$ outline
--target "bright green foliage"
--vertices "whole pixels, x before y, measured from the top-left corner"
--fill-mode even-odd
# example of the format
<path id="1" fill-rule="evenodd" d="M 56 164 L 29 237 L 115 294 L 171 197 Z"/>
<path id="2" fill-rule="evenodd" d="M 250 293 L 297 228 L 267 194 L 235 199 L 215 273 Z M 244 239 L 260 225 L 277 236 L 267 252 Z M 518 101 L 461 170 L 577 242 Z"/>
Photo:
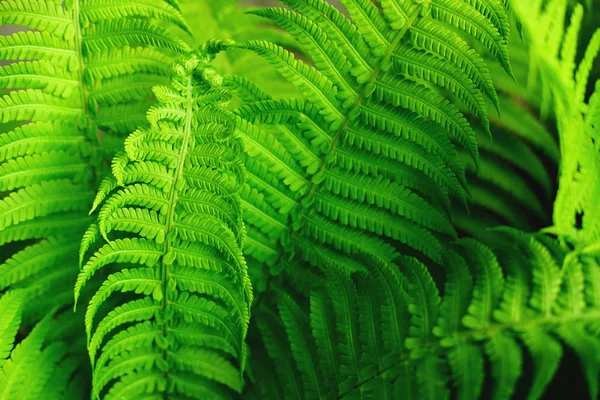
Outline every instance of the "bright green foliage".
<path id="1" fill-rule="evenodd" d="M 539 235 L 491 232 L 484 237 L 488 246 L 469 239 L 452 244 L 453 233 L 440 228 L 440 221 L 461 218 L 461 202 L 485 207 L 516 227 L 529 227 L 522 214 L 536 213 L 543 218 L 543 205 L 526 180 L 513 175 L 503 162 L 507 159 L 549 191 L 551 182 L 542 160 L 558 161 L 558 147 L 542 123 L 517 99 L 507 97 L 526 90 L 500 74 L 513 71 L 504 57 L 508 26 L 501 2 L 469 2 L 479 15 L 460 2 L 381 2 L 382 11 L 368 1 L 343 1 L 355 25 L 322 1 L 283 1 L 294 10 L 268 9 L 255 12 L 277 23 L 294 36 L 312 58 L 314 69 L 275 44 L 253 41 L 236 45 L 264 56 L 303 93 L 304 99 L 275 100 L 241 77 L 230 81 L 246 104 L 238 112 L 256 125 L 246 139 L 248 187 L 242 194 L 249 228 L 247 254 L 269 265 L 270 277 L 257 275 L 259 290 L 266 288 L 255 308 L 254 348 L 255 384 L 248 392 L 260 398 L 447 398 L 453 393 L 467 399 L 483 396 L 484 362 L 490 363 L 488 382 L 495 386 L 494 398 L 512 398 L 527 352 L 533 361 L 534 381 L 525 384 L 532 398 L 540 398 L 556 371 L 565 344 L 579 354 L 593 399 L 598 394 L 598 308 L 593 296 L 582 301 L 583 294 L 593 292 L 597 263 L 595 246 L 568 254 L 567 261 L 584 257 L 588 270 L 569 277 L 559 271 L 570 249 Z M 502 83 L 500 96 L 493 90 L 485 62 L 465 42 L 452 53 L 448 48 L 461 33 L 445 24 L 436 25 L 435 17 L 464 29 L 482 42 L 475 47 L 494 56 L 504 71 L 492 69 Z M 507 116 L 489 118 L 510 133 L 495 143 L 484 137 L 488 123 L 483 94 L 495 105 L 507 103 Z M 436 97 L 451 91 L 465 112 L 482 119 L 482 128 L 468 124 L 459 112 L 444 114 Z M 560 115 L 548 95 L 549 87 L 532 85 L 530 101 L 546 115 Z M 496 35 L 478 36 L 485 19 L 494 26 Z M 413 221 L 432 236 L 407 235 Z M 432 210 L 444 219 L 428 219 L 412 210 Z M 409 207 L 403 196 L 408 192 L 419 197 L 420 204 Z M 469 27 L 459 22 L 461 10 L 479 26 Z M 482 233 L 481 225 L 497 225 L 497 221 L 479 221 L 471 232 Z M 514 150 L 514 136 L 533 145 Z M 533 52 L 530 67 L 533 80 L 538 61 Z M 487 153 L 479 161 L 475 137 Z M 477 172 L 484 187 L 470 184 Z M 430 45 L 433 28 L 442 38 Z M 467 185 L 461 159 L 465 160 L 470 181 Z M 427 26 L 429 35 L 419 36 L 422 23 Z M 516 198 L 497 196 L 500 188 Z M 461 137 L 459 119 L 468 135 Z M 442 301 L 437 288 L 444 288 L 445 297 Z M 456 202 L 447 214 L 449 198 Z M 523 75 L 522 59 L 516 72 Z M 312 292 L 309 302 L 301 295 Z"/>
<path id="2" fill-rule="evenodd" d="M 171 87 L 157 86 L 153 90 L 160 104 L 148 110 L 149 127 L 136 130 L 125 140 L 125 152 L 117 155 L 112 162 L 113 175 L 107 178 L 100 189 L 95 206 L 100 210 L 97 222 L 89 229 L 82 244 L 82 256 L 92 245 L 96 250 L 83 265 L 75 286 L 76 300 L 87 281 L 101 270 L 107 271 L 107 278 L 88 303 L 85 321 L 89 352 L 93 367 L 93 390 L 104 399 L 138 398 L 152 394 L 171 393 L 192 398 L 228 398 L 242 389 L 242 377 L 246 356 L 245 339 L 249 318 L 252 293 L 242 249 L 245 236 L 238 190 L 243 181 L 244 168 L 241 162 L 242 145 L 236 134 L 236 116 L 224 108 L 230 97 L 228 90 L 223 88 L 222 79 L 208 63 L 219 43 L 209 43 L 206 52 L 188 55 L 175 66 Z"/>
<path id="3" fill-rule="evenodd" d="M 518 7 L 522 13 L 537 14 L 544 17 L 545 23 L 532 23 L 524 26 L 531 32 L 541 32 L 546 34 L 532 36 L 532 42 L 538 57 L 546 61 L 539 69 L 538 73 L 541 80 L 548 82 L 547 97 L 552 97 L 555 104 L 561 144 L 561 170 L 558 193 L 554 206 L 553 226 L 552 230 L 568 238 L 572 244 L 582 246 L 597 242 L 600 237 L 599 198 L 598 186 L 600 182 L 599 144 L 600 114 L 600 83 L 590 81 L 591 69 L 600 52 L 600 29 L 594 32 L 588 45 L 582 49 L 583 56 L 580 62 L 576 60 L 579 33 L 583 17 L 583 10 L 581 6 L 576 7 L 566 27 L 558 32 L 553 28 L 554 24 L 567 18 L 567 14 L 560 2 L 555 1 L 548 4 L 548 11 L 522 6 Z M 588 85 L 595 89 L 589 99 L 586 94 Z"/>
<path id="4" fill-rule="evenodd" d="M 572 0 L 341 0 L 343 11 L 322 0 L 282 0 L 285 8 L 249 8 L 231 0 L 149 0 L 0 0 L 0 24 L 14 24 L 25 29 L 0 39 L 0 113 L 0 299 L 0 399 L 188 399 L 192 398 L 357 399 L 540 398 L 554 393 L 551 381 L 578 355 L 582 380 L 576 389 L 598 399 L 600 376 L 600 192 L 600 86 L 593 83 L 600 36 L 583 27 L 594 25 L 591 1 L 585 9 Z M 561 175 L 551 227 L 529 234 L 548 223 L 556 170 Z M 73 286 L 79 312 L 72 312 Z M 231 89 L 239 99 L 230 103 Z"/>
<path id="5" fill-rule="evenodd" d="M 62 320 L 52 323 L 53 313 L 48 313 L 31 331 L 28 336 L 15 346 L 9 359 L 3 360 L 0 375 L 0 399 L 20 399 L 61 398 L 70 394 L 74 390 L 80 390 L 78 386 L 81 376 L 69 383 L 80 361 L 72 354 L 67 356 L 68 346 L 67 341 L 61 340 L 60 324 L 65 322 L 64 314 Z M 3 315 L 0 321 L 0 332 L 9 343 L 3 343 L 3 347 L 8 350 L 12 347 L 16 332 L 13 327 L 17 327 L 20 316 L 19 300 L 22 301 L 24 293 L 20 291 L 11 291 L 0 299 Z"/>
<path id="6" fill-rule="evenodd" d="M 455 142 L 470 155 L 475 165 L 479 164 L 478 150 L 473 126 L 454 105 L 444 98 L 443 91 L 453 91 L 465 108 L 480 118 L 483 131 L 489 126 L 485 101 L 486 96 L 496 105 L 498 98 L 485 62 L 467 43 L 476 40 L 510 72 L 507 54 L 508 17 L 500 2 L 476 2 L 450 7 L 447 1 L 422 2 L 402 1 L 382 2 L 382 11 L 369 1 L 344 1 L 350 19 L 321 0 L 300 1 L 286 0 L 285 4 L 293 9 L 270 8 L 254 12 L 286 28 L 313 60 L 315 67 L 309 66 L 284 49 L 268 42 L 251 41 L 234 45 L 258 53 L 274 65 L 304 95 L 303 99 L 273 100 L 247 80 L 233 77 L 231 84 L 246 103 L 238 112 L 255 126 L 245 138 L 249 189 L 242 196 L 252 213 L 258 208 L 262 213 L 248 218 L 249 234 L 247 253 L 261 262 L 266 262 L 276 274 L 281 269 L 281 253 L 299 254 L 302 260 L 315 265 L 315 244 L 333 248 L 347 254 L 368 253 L 389 263 L 400 253 L 422 254 L 431 262 L 443 264 L 443 245 L 456 237 L 448 211 L 451 199 L 456 199 L 463 208 L 469 195 L 463 165 Z"/>
<path id="7" fill-rule="evenodd" d="M 253 318 L 267 354 L 253 354 L 262 361 L 255 369 L 257 377 L 248 398 L 323 399 L 446 399 L 453 390 L 459 399 L 476 399 L 481 397 L 484 382 L 492 382 L 492 399 L 510 399 L 524 371 L 525 357 L 531 357 L 534 369 L 527 398 L 538 399 L 555 373 L 563 353 L 561 342 L 570 347 L 580 358 L 592 398 L 597 398 L 600 375 L 600 299 L 596 291 L 584 289 L 597 286 L 600 264 L 592 257 L 564 258 L 566 250 L 548 237 L 506 229 L 496 231 L 495 243 L 489 247 L 470 239 L 461 239 L 449 253 L 443 297 L 425 266 L 412 258 L 403 257 L 396 260 L 396 264 L 386 264 L 367 258 L 360 260 L 365 269 L 349 276 L 334 268 L 330 268 L 323 285 L 311 291 L 309 303 L 295 301 L 289 294 L 273 292 L 271 306 L 256 307 Z"/>
<path id="8" fill-rule="evenodd" d="M 0 374 L 8 378 L 0 380 L 0 399 L 44 398 L 49 399 L 77 398 L 85 390 L 86 362 L 82 325 L 79 317 L 72 313 L 72 286 L 77 273 L 77 244 L 90 220 L 87 213 L 93 201 L 97 176 L 103 174 L 101 160 L 104 145 L 122 141 L 117 138 L 137 126 L 150 103 L 151 87 L 164 81 L 173 52 L 186 50 L 187 46 L 157 24 L 186 26 L 175 6 L 161 0 L 130 1 L 92 0 L 86 1 L 6 0 L 0 2 L 0 25 L 14 25 L 20 27 L 15 33 L 0 37 L 0 90 L 0 120 L 3 128 L 0 135 L 0 303 L 7 300 L 20 316 L 9 319 L 9 312 L 1 329 Z M 14 334 L 21 327 L 28 338 L 14 347 Z M 6 311 L 2 306 L 0 312 L 4 318 Z"/>

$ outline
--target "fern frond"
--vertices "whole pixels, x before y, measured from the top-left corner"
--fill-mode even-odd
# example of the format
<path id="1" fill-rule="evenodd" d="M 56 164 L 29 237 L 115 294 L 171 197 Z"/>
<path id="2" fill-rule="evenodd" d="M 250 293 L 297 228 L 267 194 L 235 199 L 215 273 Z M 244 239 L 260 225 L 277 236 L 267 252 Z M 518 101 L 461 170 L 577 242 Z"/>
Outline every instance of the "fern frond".
<path id="1" fill-rule="evenodd" d="M 550 176 L 558 166 L 559 156 L 559 147 L 550 127 L 553 116 L 546 103 L 546 89 L 537 76 L 535 50 L 527 40 L 514 38 L 508 43 L 516 81 L 508 78 L 498 63 L 490 62 L 490 71 L 496 81 L 502 108 L 500 115 L 495 115 L 490 105 L 490 124 L 494 133 L 493 141 L 481 129 L 476 129 L 476 136 L 480 149 L 481 161 L 479 170 L 468 159 L 468 155 L 463 151 L 460 156 L 464 160 L 471 193 L 469 214 L 455 208 L 454 221 L 458 231 L 480 239 L 491 234 L 485 230 L 494 226 L 507 224 L 525 231 L 531 231 L 547 225 L 550 218 L 550 196 L 555 188 Z"/>
<path id="2" fill-rule="evenodd" d="M 523 372 L 525 352 L 533 359 L 533 380 L 529 386 L 531 398 L 540 398 L 553 377 L 565 346 L 569 346 L 580 357 L 592 399 L 597 395 L 598 369 L 598 306 L 584 294 L 589 292 L 588 279 L 597 274 L 600 267 L 595 257 L 570 255 L 566 249 L 548 237 L 502 229 L 490 247 L 471 239 L 461 240 L 454 249 L 449 249 L 446 261 L 450 269 L 446 279 L 443 300 L 439 297 L 437 284 L 423 264 L 412 258 L 396 259 L 397 265 L 383 263 L 378 259 L 361 258 L 359 262 L 368 267 L 368 272 L 355 272 L 349 275 L 341 271 L 329 276 L 322 287 L 313 290 L 310 305 L 274 294 L 276 302 L 262 305 L 255 316 L 271 361 L 277 363 L 279 384 L 296 387 L 298 398 L 314 391 L 311 382 L 322 382 L 322 398 L 354 398 L 361 395 L 379 398 L 402 398 L 407 395 L 433 399 L 450 398 L 451 391 L 466 399 L 480 398 L 485 376 L 489 372 L 494 380 L 492 398 L 506 399 L 511 397 Z M 289 321 L 290 303 L 310 313 L 310 320 L 293 325 Z M 311 363 L 320 362 L 317 376 L 309 378 L 301 372 Z M 270 350 L 282 337 L 288 340 L 278 346 L 289 346 L 291 352 L 283 347 L 275 353 Z M 247 395 L 265 390 L 259 380 Z M 291 370 L 301 371 L 298 375 L 283 374 L 283 362 Z M 271 335 L 260 326 L 264 324 L 275 327 Z M 294 352 L 303 348 L 302 357 Z"/>
<path id="3" fill-rule="evenodd" d="M 565 22 L 569 16 L 565 7 L 557 7 L 557 4 L 551 4 L 547 8 L 540 5 L 522 6 L 514 7 L 520 15 L 531 15 L 535 17 L 523 25 L 532 43 L 532 50 L 542 62 L 537 74 L 548 82 L 546 98 L 556 111 L 562 158 L 557 198 L 554 204 L 553 229 L 564 235 L 574 244 L 588 245 L 597 239 L 597 233 L 593 227 L 595 223 L 586 222 L 586 230 L 577 224 L 578 218 L 596 218 L 596 202 L 590 199 L 597 187 L 598 167 L 596 132 L 597 118 L 597 89 L 588 99 L 585 94 L 588 83 L 591 65 L 597 57 L 600 44 L 600 33 L 596 30 L 593 34 L 587 47 L 582 51 L 583 57 L 577 65 L 574 59 L 577 49 L 576 38 L 581 27 L 582 6 L 577 6 L 565 30 Z M 546 36 L 555 25 L 560 27 L 559 35 L 551 40 Z"/>
<path id="4" fill-rule="evenodd" d="M 86 75 L 93 79 L 107 79 L 139 73 L 145 73 L 160 76 L 169 76 L 170 71 L 169 66 L 170 58 L 158 50 L 151 47 L 132 47 L 127 46 L 119 48 L 112 48 L 107 51 L 92 54 L 87 62 Z"/>
<path id="5" fill-rule="evenodd" d="M 238 161 L 240 142 L 235 136 L 235 115 L 222 109 L 225 97 L 214 94 L 220 91 L 222 79 L 207 63 L 215 55 L 202 52 L 189 54 L 174 67 L 171 88 L 159 86 L 154 89 L 160 104 L 148 112 L 149 127 L 134 132 L 125 142 L 125 151 L 116 156 L 112 163 L 113 177 L 105 179 L 95 203 L 100 209 L 97 222 L 84 237 L 81 254 L 104 243 L 83 265 L 75 287 L 76 301 L 84 286 L 99 271 L 110 267 L 113 271 L 89 301 L 85 319 L 89 352 L 93 367 L 94 394 L 110 398 L 133 389 L 132 373 L 148 374 L 148 391 L 187 396 L 196 385 L 199 393 L 215 391 L 224 397 L 241 390 L 246 353 L 244 342 L 248 324 L 252 292 L 242 251 L 244 232 L 238 190 L 243 181 L 243 168 Z M 123 293 L 131 293 L 135 298 L 105 313 L 100 311 L 108 304 L 123 302 Z M 165 183 L 152 178 L 152 171 L 160 171 Z M 144 334 L 145 340 L 132 346 L 132 339 Z M 140 377 L 135 386 L 145 381 Z M 166 378 L 162 384 L 158 376 Z"/>
<path id="6" fill-rule="evenodd" d="M 62 37 L 54 35 L 45 31 L 40 32 L 26 31 L 22 31 L 6 36 L 0 37 L 0 58 L 4 60 L 19 61 L 43 59 L 53 64 L 61 67 L 75 70 L 77 65 L 76 52 L 73 48 L 73 39 L 65 40 Z"/>
<path id="7" fill-rule="evenodd" d="M 169 48 L 177 50 L 187 46 L 173 35 L 164 33 L 172 23 L 184 28 L 183 20 L 173 7 L 160 0 L 133 0 L 126 4 L 107 1 L 67 1 L 63 3 L 49 0 L 7 0 L 0 3 L 0 25 L 14 25 L 14 33 L 0 36 L 0 59 L 7 62 L 0 69 L 0 88 L 4 89 L 0 102 L 0 120 L 5 123 L 0 134 L 0 243 L 2 247 L 0 261 L 0 293 L 4 298 L 18 292 L 23 296 L 22 319 L 15 322 L 25 340 L 16 347 L 3 348 L 2 360 L 18 358 L 19 346 L 35 341 L 41 348 L 30 351 L 25 366 L 27 373 L 12 382 L 3 397 L 28 399 L 78 397 L 85 391 L 85 343 L 76 339 L 83 333 L 79 315 L 67 311 L 72 303 L 72 284 L 77 274 L 77 259 L 74 245 L 90 223 L 87 211 L 92 203 L 97 179 L 105 174 L 99 140 L 109 142 L 116 136 L 110 127 L 130 126 L 136 115 L 121 116 L 119 121 L 104 122 L 107 113 L 153 97 L 148 90 L 140 87 L 143 82 L 163 83 L 173 56 Z M 48 323 L 41 321 L 52 314 L 60 323 L 61 329 L 57 329 L 54 320 L 51 328 L 36 328 Z"/>
<path id="8" fill-rule="evenodd" d="M 23 26 L 33 30 L 49 32 L 68 40 L 72 40 L 75 34 L 72 23 L 72 19 L 68 12 L 54 1 L 46 1 L 6 0 L 0 7 L 0 25 L 10 24 Z"/>
<path id="9" fill-rule="evenodd" d="M 0 336 L 1 340 L 0 345 L 0 368 L 2 368 L 6 362 L 10 354 L 13 347 L 15 338 L 21 322 L 22 314 L 22 309 L 23 293 L 18 291 L 14 291 L 3 295 L 0 299 L 0 303 L 2 306 L 3 314 L 0 320 Z"/>
<path id="10" fill-rule="evenodd" d="M 100 21 L 90 29 L 89 35 L 83 43 L 84 50 L 93 53 L 98 53 L 112 49 L 132 45 L 151 45 L 154 47 L 168 49 L 179 53 L 183 53 L 190 50 L 186 43 L 179 39 L 172 36 L 164 29 L 154 24 L 144 20 L 113 17 L 109 19 L 104 19 Z"/>
<path id="11" fill-rule="evenodd" d="M 64 341 L 51 342 L 45 337 L 49 336 L 50 329 L 56 328 L 56 322 L 52 321 L 53 314 L 52 312 L 38 322 L 26 338 L 25 338 L 12 349 L 10 357 L 0 363 L 0 396 L 7 399 L 17 397 L 27 399 L 39 398 L 44 393 L 44 389 L 48 388 L 52 385 L 51 381 L 58 364 L 68 355 L 68 348 Z M 58 395 L 62 394 L 65 386 L 57 385 L 53 389 L 57 391 Z M 1 298 L 0 302 L 4 302 L 12 294 L 10 293 Z M 9 318 L 13 307 L 7 307 Z M 31 368 L 32 364 L 36 364 L 36 368 Z M 11 333 L 5 331 L 2 333 Z"/>
<path id="12" fill-rule="evenodd" d="M 484 100 L 485 95 L 497 103 L 498 98 L 491 82 L 488 68 L 482 58 L 460 35 L 479 41 L 510 72 L 507 49 L 508 18 L 503 4 L 486 2 L 418 2 L 385 1 L 379 10 L 371 1 L 345 2 L 349 18 L 320 0 L 284 0 L 291 9 L 267 8 L 251 12 L 278 24 L 297 40 L 315 66 L 309 66 L 283 47 L 264 41 L 252 40 L 228 46 L 250 50 L 269 62 L 303 94 L 303 99 L 274 100 L 243 79 L 233 78 L 230 83 L 247 101 L 237 112 L 256 126 L 245 138 L 247 161 L 258 156 L 260 163 L 246 162 L 249 175 L 249 184 L 261 194 L 261 209 L 266 209 L 264 199 L 273 211 L 282 211 L 282 201 L 293 206 L 288 213 L 288 231 L 281 230 L 280 240 L 291 254 L 308 254 L 311 250 L 299 249 L 300 237 L 308 238 L 318 246 L 331 246 L 345 253 L 363 252 L 391 261 L 396 256 L 394 252 L 409 249 L 440 263 L 441 244 L 455 233 L 445 209 L 449 196 L 465 203 L 468 196 L 464 166 L 456 148 L 461 147 L 478 163 L 478 151 L 473 127 L 455 105 L 444 98 L 445 91 L 452 91 L 487 129 L 489 122 Z M 272 192 L 275 179 L 286 184 L 285 198 Z M 252 224 L 269 227 L 268 217 L 252 217 Z M 254 195 L 245 202 L 250 203 L 259 199 Z M 258 165 L 268 164 L 268 172 Z M 435 237 L 426 231 L 440 232 Z"/>
<path id="13" fill-rule="evenodd" d="M 189 29 L 179 10 L 175 7 L 166 1 L 162 2 L 158 2 L 151 0 L 129 0 L 126 2 L 118 2 L 114 0 L 94 0 L 86 4 L 82 14 L 92 22 L 95 23 L 100 21 L 132 17 L 153 19 L 153 20 L 172 24 L 180 28 L 189 33 Z"/>
<path id="14" fill-rule="evenodd" d="M 57 67 L 43 60 L 29 62 L 19 62 L 5 66 L 0 69 L 0 87 L 5 88 L 21 88 L 42 89 L 46 92 L 55 96 L 67 98 L 70 96 L 77 86 L 77 81 L 74 73 L 63 68 Z"/>

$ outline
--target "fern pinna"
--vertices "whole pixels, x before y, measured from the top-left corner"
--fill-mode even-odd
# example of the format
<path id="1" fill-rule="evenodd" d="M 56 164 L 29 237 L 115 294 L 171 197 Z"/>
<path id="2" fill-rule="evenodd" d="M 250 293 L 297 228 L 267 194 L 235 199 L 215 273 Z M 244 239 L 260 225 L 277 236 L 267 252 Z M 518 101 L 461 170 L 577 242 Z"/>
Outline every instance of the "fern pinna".
<path id="1" fill-rule="evenodd" d="M 148 111 L 149 127 L 137 130 L 126 139 L 125 152 L 117 155 L 112 164 L 113 174 L 102 183 L 95 205 L 100 207 L 98 221 L 87 231 L 82 244 L 82 255 L 86 258 L 75 287 L 76 300 L 85 283 L 102 268 L 108 275 L 88 304 L 85 319 L 89 352 L 93 367 L 94 392 L 106 399 L 138 398 L 153 394 L 170 393 L 188 398 L 228 398 L 241 391 L 242 377 L 246 355 L 245 341 L 252 295 L 245 262 L 241 251 L 245 236 L 238 191 L 244 180 L 244 168 L 241 162 L 242 147 L 236 132 L 236 116 L 223 108 L 231 95 L 222 85 L 222 79 L 208 63 L 221 45 L 212 41 L 202 52 L 189 54 L 175 66 L 171 87 L 158 86 L 153 89 L 160 104 Z M 90 246 L 98 246 L 90 258 L 85 256 Z"/>
<path id="2" fill-rule="evenodd" d="M 170 60 L 175 53 L 186 51 L 187 45 L 156 24 L 185 26 L 174 3 L 160 0 L 131 1 L 93 0 L 84 1 L 22 0 L 0 1 L 0 25 L 17 26 L 16 32 L 0 37 L 0 59 L 6 62 L 0 68 L 0 121 L 3 125 L 0 135 L 0 311 L 0 398 L 77 398 L 87 389 L 85 346 L 79 320 L 72 312 L 72 286 L 77 274 L 77 243 L 91 220 L 87 214 L 93 200 L 98 176 L 103 174 L 100 162 L 105 151 L 123 140 L 118 137 L 135 129 L 150 103 L 151 86 L 165 81 Z"/>

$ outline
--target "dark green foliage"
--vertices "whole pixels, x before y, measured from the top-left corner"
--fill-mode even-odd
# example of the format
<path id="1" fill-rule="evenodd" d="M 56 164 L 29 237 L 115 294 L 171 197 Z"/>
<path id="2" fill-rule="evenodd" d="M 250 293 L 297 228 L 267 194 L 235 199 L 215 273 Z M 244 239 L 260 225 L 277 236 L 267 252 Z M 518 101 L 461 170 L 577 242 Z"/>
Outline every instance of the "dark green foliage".
<path id="1" fill-rule="evenodd" d="M 251 392 L 252 398 L 323 399 L 371 398 L 376 399 L 446 399 L 452 389 L 460 399 L 488 398 L 507 399 L 513 395 L 528 356 L 532 359 L 531 371 L 526 371 L 532 378 L 528 398 L 539 398 L 556 371 L 562 356 L 562 344 L 570 346 L 580 357 L 592 398 L 597 398 L 600 366 L 600 342 L 597 337 L 600 319 L 598 293 L 587 288 L 596 286 L 600 270 L 600 263 L 590 256 L 574 256 L 563 262 L 567 249 L 547 237 L 504 229 L 496 230 L 495 243 L 486 246 L 471 239 L 464 239 L 448 250 L 444 287 L 437 287 L 426 267 L 413 258 L 398 258 L 395 264 L 385 264 L 369 258 L 360 260 L 365 269 L 348 276 L 331 264 L 321 287 L 313 288 L 308 301 L 297 301 L 282 291 L 273 291 L 270 302 L 256 307 L 253 317 L 257 337 L 261 337 L 267 353 L 254 356 L 271 359 L 256 366 L 257 380 Z M 275 379 L 265 377 L 273 370 L 278 371 Z"/>
<path id="2" fill-rule="evenodd" d="M 488 235 L 485 229 L 500 225 L 508 225 L 526 231 L 531 231 L 547 225 L 550 221 L 551 197 L 555 191 L 555 183 L 552 177 L 556 172 L 560 156 L 557 139 L 552 131 L 553 121 L 547 92 L 542 83 L 531 78 L 534 67 L 527 43 L 522 41 L 517 35 L 512 35 L 509 48 L 515 79 L 508 76 L 497 62 L 489 61 L 490 70 L 499 92 L 501 107 L 500 114 L 495 111 L 492 104 L 488 103 L 488 113 L 493 134 L 493 139 L 480 129 L 475 129 L 481 160 L 478 171 L 465 152 L 460 152 L 465 164 L 470 194 L 468 211 L 456 206 L 453 211 L 453 220 L 457 228 L 463 235 L 481 238 Z"/>

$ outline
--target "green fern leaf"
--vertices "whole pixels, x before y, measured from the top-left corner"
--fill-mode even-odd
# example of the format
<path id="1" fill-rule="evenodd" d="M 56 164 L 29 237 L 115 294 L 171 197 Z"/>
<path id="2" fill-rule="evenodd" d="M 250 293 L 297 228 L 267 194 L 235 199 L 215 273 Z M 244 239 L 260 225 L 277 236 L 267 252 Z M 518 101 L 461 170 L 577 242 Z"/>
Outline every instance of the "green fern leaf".
<path id="1" fill-rule="evenodd" d="M 15 319 L 6 336 L 9 343 L 12 329 L 19 329 L 25 339 L 16 347 L 3 347 L 2 361 L 19 359 L 20 346 L 36 341 L 39 350 L 27 350 L 26 375 L 20 375 L 4 393 L 10 398 L 34 399 L 41 397 L 52 399 L 79 397 L 85 390 L 86 371 L 83 339 L 79 315 L 67 311 L 72 303 L 72 284 L 77 274 L 77 260 L 73 245 L 91 222 L 86 213 L 92 202 L 96 179 L 105 175 L 99 138 L 106 142 L 114 142 L 114 132 L 109 127 L 129 126 L 136 115 L 119 116 L 119 123 L 105 115 L 136 105 L 143 116 L 149 106 L 138 102 L 152 97 L 144 83 L 164 82 L 173 56 L 159 46 L 176 49 L 188 46 L 172 35 L 162 34 L 155 24 L 185 26 L 180 14 L 161 0 L 135 1 L 126 4 L 102 1 L 67 1 L 63 3 L 49 0 L 7 0 L 0 3 L 0 25 L 12 25 L 18 28 L 0 38 L 0 59 L 7 62 L 0 69 L 0 88 L 6 89 L 0 99 L 0 120 L 7 123 L 0 133 L 0 216 L 0 241 L 1 245 L 0 276 L 2 295 L 8 298 L 17 291 L 23 295 L 22 320 Z M 57 318 L 50 328 L 39 328 L 48 315 Z M 86 239 L 92 243 L 95 234 L 91 231 Z"/>
<path id="2" fill-rule="evenodd" d="M 526 234 L 511 230 L 498 230 L 494 241 L 488 245 L 464 238 L 446 258 L 450 269 L 443 301 L 439 297 L 436 283 L 423 264 L 412 258 L 398 258 L 398 265 L 386 264 L 377 259 L 358 257 L 358 263 L 369 266 L 368 271 L 339 271 L 337 276 L 329 275 L 323 285 L 311 294 L 310 308 L 301 300 L 295 306 L 310 312 L 311 322 L 304 322 L 305 326 L 289 326 L 283 320 L 289 317 L 280 309 L 279 316 L 268 307 L 290 307 L 280 305 L 261 305 L 262 313 L 270 313 L 270 326 L 282 325 L 288 335 L 277 333 L 267 334 L 262 328 L 264 345 L 269 348 L 283 336 L 288 338 L 290 348 L 304 348 L 303 359 L 288 360 L 290 372 L 312 358 L 319 361 L 324 393 L 340 398 L 355 398 L 362 395 L 380 398 L 449 398 L 451 388 L 459 398 L 472 399 L 482 397 L 484 380 L 491 383 L 491 399 L 511 399 L 523 372 L 526 352 L 533 360 L 533 380 L 528 384 L 529 398 L 540 398 L 556 372 L 566 344 L 579 356 L 593 397 L 598 383 L 597 354 L 598 332 L 596 328 L 599 316 L 597 304 L 587 303 L 585 294 L 594 288 L 588 286 L 587 273 L 598 274 L 598 261 L 566 252 L 555 240 L 536 234 Z M 307 378 L 282 375 L 277 377 L 300 390 L 309 390 L 304 385 Z M 285 343 L 279 342 L 279 351 L 258 357 L 270 357 L 276 362 L 285 358 Z M 553 274 L 554 266 L 571 262 L 563 274 Z M 382 345 L 390 355 L 377 357 L 377 344 Z M 348 264 L 354 262 L 340 257 L 337 262 Z M 387 340 L 372 341 L 380 334 Z M 358 367 L 364 359 L 366 368 Z M 350 340 L 361 344 L 349 345 Z"/>
<path id="3" fill-rule="evenodd" d="M 222 80 L 207 63 L 215 54 L 202 52 L 188 54 L 174 68 L 171 88 L 159 86 L 153 90 L 161 104 L 148 111 L 149 127 L 135 132 L 125 142 L 125 151 L 116 156 L 112 164 L 113 178 L 106 178 L 94 205 L 100 207 L 98 221 L 84 238 L 81 251 L 84 255 L 95 241 L 105 242 L 88 260 L 79 275 L 75 289 L 76 301 L 84 286 L 98 271 L 119 264 L 124 265 L 108 277 L 89 302 L 86 314 L 88 348 L 94 371 L 94 394 L 110 398 L 118 393 L 133 393 L 132 372 L 147 373 L 147 390 L 187 396 L 190 390 L 198 385 L 197 395 L 214 391 L 225 398 L 230 394 L 224 387 L 239 393 L 242 388 L 241 374 L 247 357 L 244 342 L 248 324 L 252 294 L 245 261 L 241 252 L 245 236 L 241 213 L 241 203 L 236 193 L 243 177 L 243 166 L 238 162 L 240 142 L 235 135 L 235 116 L 221 108 L 229 96 L 220 89 Z M 106 314 L 102 311 L 106 305 L 119 300 L 122 293 L 132 293 L 137 299 L 126 302 Z M 139 344 L 132 343 L 140 334 L 147 338 Z M 167 377 L 163 383 L 154 372 Z M 97 315 L 102 315 L 98 323 L 94 322 Z M 146 378 L 137 377 L 142 385 Z"/>
<path id="4" fill-rule="evenodd" d="M 244 137 L 249 185 L 258 192 L 246 191 L 244 200 L 253 214 L 248 218 L 260 231 L 260 235 L 250 229 L 248 239 L 252 253 L 266 263 L 278 259 L 272 251 L 301 255 L 301 261 L 314 260 L 314 250 L 301 246 L 305 237 L 317 247 L 329 247 L 348 254 L 366 253 L 390 262 L 402 251 L 417 252 L 438 263 L 442 263 L 441 250 L 444 239 L 456 235 L 445 210 L 452 197 L 466 204 L 468 196 L 464 166 L 451 137 L 478 163 L 478 151 L 473 127 L 454 104 L 444 98 L 444 91 L 451 91 L 488 127 L 485 95 L 497 104 L 498 99 L 484 60 L 462 37 L 478 41 L 510 71 L 507 52 L 508 20 L 504 4 L 486 1 L 466 2 L 451 6 L 449 1 L 425 2 L 385 1 L 379 10 L 370 0 L 344 2 L 349 18 L 320 0 L 284 0 L 291 9 L 269 8 L 251 12 L 279 25 L 295 38 L 313 64 L 307 64 L 283 47 L 265 41 L 251 40 L 229 46 L 249 50 L 263 57 L 303 94 L 303 99 L 273 99 L 243 78 L 232 77 L 229 84 L 247 101 L 237 112 L 255 126 Z M 274 228 L 271 215 L 288 214 L 288 230 Z M 265 243 L 264 233 L 277 240 L 283 245 Z"/>

